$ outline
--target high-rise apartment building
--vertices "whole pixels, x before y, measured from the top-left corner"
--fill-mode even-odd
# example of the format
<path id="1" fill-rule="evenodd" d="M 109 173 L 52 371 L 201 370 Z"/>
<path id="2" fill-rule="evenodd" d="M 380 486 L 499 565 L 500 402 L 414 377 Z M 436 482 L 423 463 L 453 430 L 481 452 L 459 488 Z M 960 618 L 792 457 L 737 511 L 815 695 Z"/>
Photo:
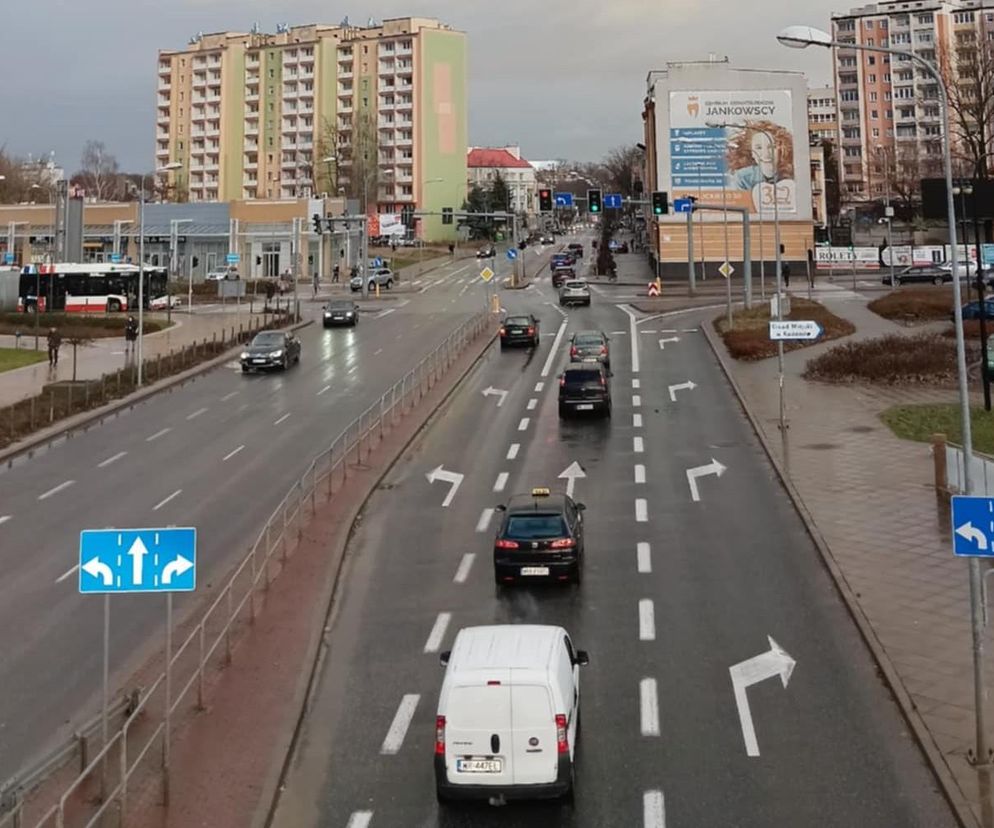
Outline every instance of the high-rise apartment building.
<path id="1" fill-rule="evenodd" d="M 844 48 L 833 49 L 835 86 L 839 112 L 841 138 L 839 172 L 843 199 L 851 201 L 879 199 L 886 190 L 886 177 L 898 168 L 926 176 L 939 173 L 942 155 L 939 92 L 936 81 L 909 59 Z M 947 63 L 953 67 L 983 40 L 994 40 L 994 4 L 989 0 L 885 0 L 833 16 L 833 35 L 839 41 L 909 50 L 934 63 L 944 55 L 956 57 Z"/>
<path id="2" fill-rule="evenodd" d="M 830 141 L 837 144 L 838 132 L 838 115 L 836 102 L 835 89 L 831 86 L 811 88 L 808 93 L 808 120 L 809 136 L 812 141 Z"/>
<path id="3" fill-rule="evenodd" d="M 401 18 L 359 28 L 344 21 L 339 25 L 278 26 L 275 34 L 230 32 L 195 36 L 185 50 L 159 52 L 155 166 L 179 161 L 184 168 L 170 173 L 170 181 L 193 201 L 302 198 L 323 193 L 356 197 L 372 212 L 401 212 L 406 208 L 440 213 L 442 207 L 461 207 L 466 185 L 467 116 L 465 35 L 433 19 Z M 450 230 L 437 216 L 424 219 L 420 234 L 436 238 Z"/>

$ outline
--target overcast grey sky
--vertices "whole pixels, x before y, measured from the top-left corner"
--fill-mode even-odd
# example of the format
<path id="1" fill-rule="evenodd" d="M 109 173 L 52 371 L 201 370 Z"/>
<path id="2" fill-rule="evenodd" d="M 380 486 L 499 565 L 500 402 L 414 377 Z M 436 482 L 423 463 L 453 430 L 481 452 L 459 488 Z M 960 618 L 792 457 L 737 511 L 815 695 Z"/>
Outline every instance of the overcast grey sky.
<path id="1" fill-rule="evenodd" d="M 257 20 L 265 31 L 274 31 L 277 23 L 338 22 L 347 14 L 353 22 L 412 15 L 437 17 L 468 34 L 470 143 L 487 145 L 520 143 L 526 158 L 596 160 L 611 146 L 641 140 L 640 112 L 646 72 L 670 61 L 705 59 L 712 51 L 741 67 L 798 69 L 807 73 L 812 86 L 827 82 L 831 74 L 827 50 L 794 51 L 778 45 L 774 36 L 785 24 L 802 23 L 827 28 L 830 12 L 824 0 L 497 0 L 371 0 L 367 3 L 331 3 L 326 0 L 132 0 L 36 0 L 18 3 L 16 12 L 5 15 L 0 64 L 0 145 L 17 154 L 56 152 L 57 160 L 71 171 L 77 168 L 83 142 L 102 139 L 127 170 L 148 169 L 152 162 L 157 49 L 179 49 L 198 31 L 248 30 Z"/>

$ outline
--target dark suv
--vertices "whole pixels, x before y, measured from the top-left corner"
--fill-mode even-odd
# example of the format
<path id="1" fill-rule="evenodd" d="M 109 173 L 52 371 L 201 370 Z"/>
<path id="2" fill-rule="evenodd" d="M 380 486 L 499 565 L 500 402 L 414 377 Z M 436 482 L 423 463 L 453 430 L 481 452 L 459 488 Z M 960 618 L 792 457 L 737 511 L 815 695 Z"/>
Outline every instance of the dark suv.
<path id="1" fill-rule="evenodd" d="M 597 412 L 609 419 L 611 415 L 611 397 L 609 373 L 605 367 L 598 363 L 574 363 L 567 366 L 560 376 L 559 399 L 559 417 L 564 418 L 572 414 L 587 412 Z"/>

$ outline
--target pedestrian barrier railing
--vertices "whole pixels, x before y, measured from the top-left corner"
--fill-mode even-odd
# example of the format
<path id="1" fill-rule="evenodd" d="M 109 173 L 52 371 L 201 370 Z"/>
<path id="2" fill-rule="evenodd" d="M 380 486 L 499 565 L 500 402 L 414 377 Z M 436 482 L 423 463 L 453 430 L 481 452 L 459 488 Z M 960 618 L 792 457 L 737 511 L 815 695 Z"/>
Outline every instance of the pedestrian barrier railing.
<path id="1" fill-rule="evenodd" d="M 935 487 L 938 493 L 946 496 L 966 493 L 965 474 L 967 461 L 962 447 L 956 444 L 948 442 L 944 434 L 933 434 L 932 441 Z M 973 494 L 979 496 L 994 496 L 994 458 L 974 451 L 969 461 Z"/>
<path id="2" fill-rule="evenodd" d="M 422 400 L 471 344 L 493 328 L 494 315 L 483 311 L 468 319 L 347 426 L 309 465 L 269 516 L 246 556 L 238 562 L 219 594 L 195 623 L 191 621 L 179 646 L 146 691 L 137 693 L 125 711 L 123 721 L 109 737 L 106 744 L 99 745 L 99 719 L 88 723 L 86 741 L 74 740 L 36 767 L 6 782 L 0 792 L 0 828 L 60 828 L 103 825 L 105 817 L 122 826 L 129 824 L 129 806 L 155 792 L 161 779 L 161 802 L 169 803 L 169 750 L 172 718 L 184 704 L 205 710 L 206 680 L 210 669 L 230 664 L 237 635 L 254 622 L 270 584 L 282 571 L 300 539 L 307 520 L 315 514 L 321 503 L 330 501 L 391 430 Z M 46 785 L 34 803 L 30 790 L 60 771 L 59 767 L 77 758 L 81 770 L 62 787 L 58 801 L 49 804 Z M 95 753 L 82 746 L 100 745 Z M 42 813 L 27 812 L 46 807 Z"/>

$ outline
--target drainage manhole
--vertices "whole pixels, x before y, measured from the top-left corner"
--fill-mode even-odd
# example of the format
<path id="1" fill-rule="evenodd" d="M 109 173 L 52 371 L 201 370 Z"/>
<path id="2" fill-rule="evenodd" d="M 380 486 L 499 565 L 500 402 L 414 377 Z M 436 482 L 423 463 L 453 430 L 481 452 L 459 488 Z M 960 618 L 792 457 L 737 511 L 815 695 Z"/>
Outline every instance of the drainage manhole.
<path id="1" fill-rule="evenodd" d="M 832 450 L 842 447 L 837 444 L 827 443 L 815 443 L 802 446 L 800 447 L 804 449 L 817 450 Z"/>

